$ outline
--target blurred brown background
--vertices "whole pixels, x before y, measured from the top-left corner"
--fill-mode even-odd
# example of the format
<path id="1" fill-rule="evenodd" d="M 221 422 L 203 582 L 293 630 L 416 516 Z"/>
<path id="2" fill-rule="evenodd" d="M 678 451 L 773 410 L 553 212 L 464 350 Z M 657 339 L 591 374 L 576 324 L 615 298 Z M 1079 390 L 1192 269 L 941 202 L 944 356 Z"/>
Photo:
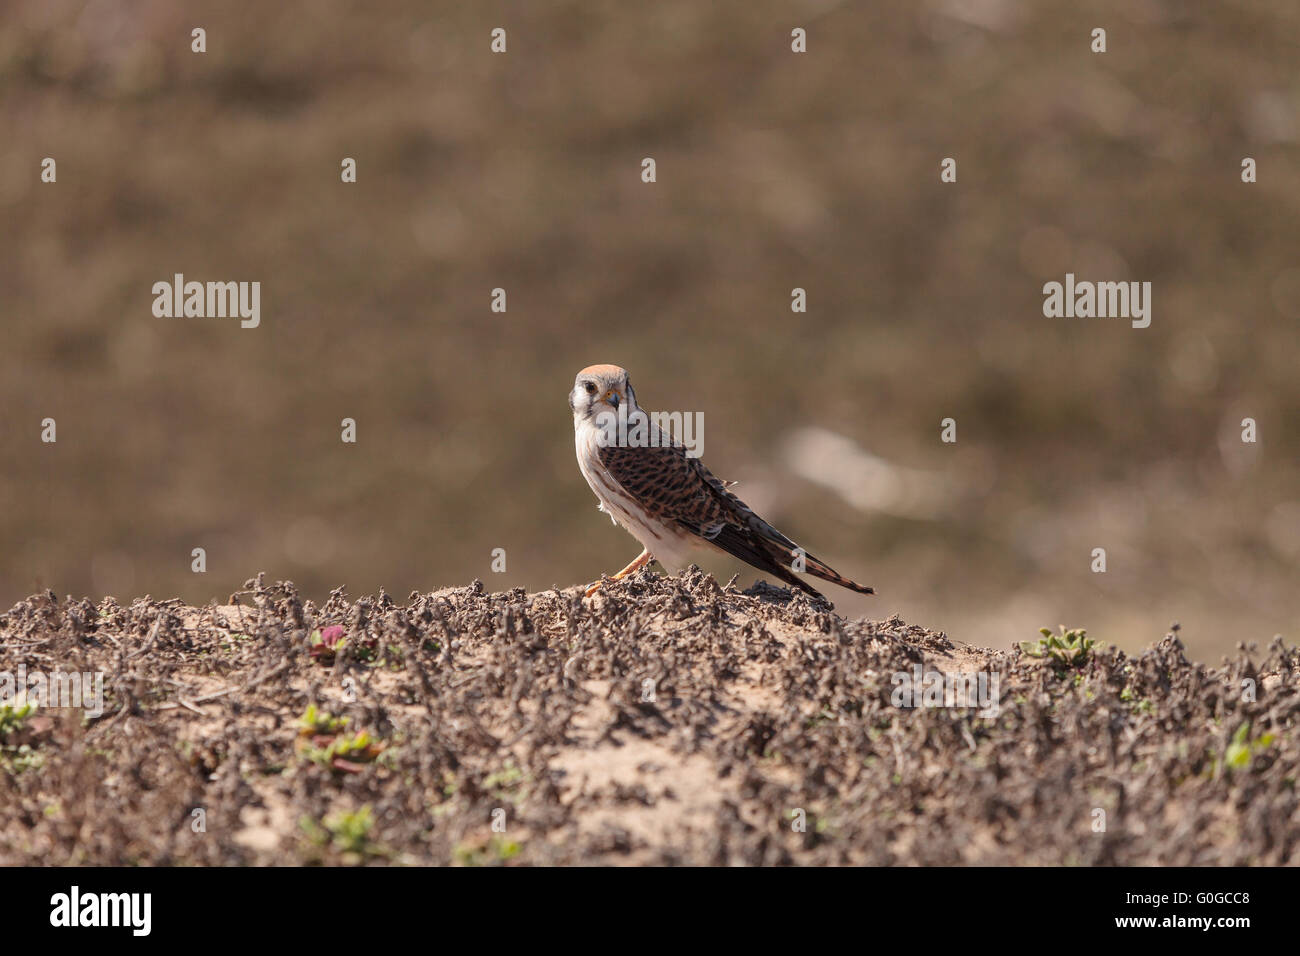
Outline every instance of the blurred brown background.
<path id="1" fill-rule="evenodd" d="M 645 407 L 705 412 L 705 461 L 776 525 L 879 596 L 830 595 L 844 613 L 902 616 L 967 641 L 1003 647 L 1060 622 L 1129 648 L 1156 638 L 1176 618 L 1193 653 L 1210 659 L 1239 640 L 1294 639 L 1300 616 L 1300 384 L 1295 373 L 1300 296 L 1299 5 L 1140 0 L 1088 4 L 977 0 L 876 3 L 169 3 L 9 3 L 0 23 L 0 605 L 47 586 L 64 595 L 223 598 L 259 569 L 322 599 L 331 586 L 404 595 L 483 578 L 488 588 L 569 586 L 620 568 L 640 547 L 601 515 L 575 464 L 566 394 L 578 369 L 594 361 L 626 365 Z M 262 327 L 244 331 L 234 319 L 154 319 L 151 286 L 179 271 L 189 279 L 261 281 Z M 1153 323 L 1043 317 L 1043 282 L 1081 279 L 1153 282 Z M 509 53 L 492 55 L 489 32 L 506 27 Z M 808 314 L 791 314 L 791 288 L 808 290 Z M 207 548 L 208 573 L 190 573 L 191 548 Z M 342 157 L 356 157 L 359 182 L 340 183 Z M 358 444 L 340 442 L 341 418 L 358 420 Z M 939 442 L 940 419 L 957 419 L 957 444 Z M 1258 184 L 1240 182 L 1242 157 L 1258 160 Z M 1239 441 L 1245 416 L 1258 420 L 1259 444 Z M 1107 548 L 1108 573 L 1090 573 L 1092 548 Z M 808 30 L 808 53 L 790 52 L 791 28 Z M 957 184 L 939 182 L 942 158 L 958 160 Z M 1108 53 L 1089 52 L 1095 26 L 1108 29 Z M 57 184 L 39 182 L 43 157 L 57 159 Z M 39 442 L 44 417 L 57 419 L 58 444 Z M 488 310 L 493 287 L 508 291 L 507 314 Z M 207 54 L 190 52 L 194 26 L 207 29 Z M 645 156 L 658 161 L 658 183 L 640 182 Z M 507 549 L 508 573 L 490 573 L 495 547 Z M 724 580 L 738 567 L 720 559 L 707 568 Z"/>

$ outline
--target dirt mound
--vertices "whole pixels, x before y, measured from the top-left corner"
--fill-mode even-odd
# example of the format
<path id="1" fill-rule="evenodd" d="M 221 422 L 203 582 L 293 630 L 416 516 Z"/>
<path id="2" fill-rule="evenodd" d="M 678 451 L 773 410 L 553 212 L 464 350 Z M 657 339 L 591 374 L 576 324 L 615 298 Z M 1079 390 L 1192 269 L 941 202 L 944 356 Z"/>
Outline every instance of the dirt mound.
<path id="1" fill-rule="evenodd" d="M 0 671 L 104 673 L 103 715 L 41 707 L 28 714 L 0 707 L 0 862 L 8 864 L 532 863 L 1227 864 L 1300 862 L 1296 723 L 1300 654 L 1275 642 L 1264 657 L 1246 648 L 1218 669 L 1188 662 L 1175 632 L 1136 658 L 1073 638 L 1006 652 L 973 649 L 901 620 L 847 621 L 803 594 L 759 584 L 743 593 L 693 569 L 677 579 L 641 573 L 584 602 L 580 589 L 488 594 L 480 583 L 396 601 L 385 594 L 350 601 L 339 588 L 322 608 L 299 598 L 292 584 L 251 581 L 227 605 L 196 608 L 174 601 L 58 601 L 52 592 L 31 597 L 0 616 Z M 898 707 L 900 693 L 946 674 L 947 700 L 939 692 Z M 957 674 L 994 693 L 978 704 L 952 688 Z"/>

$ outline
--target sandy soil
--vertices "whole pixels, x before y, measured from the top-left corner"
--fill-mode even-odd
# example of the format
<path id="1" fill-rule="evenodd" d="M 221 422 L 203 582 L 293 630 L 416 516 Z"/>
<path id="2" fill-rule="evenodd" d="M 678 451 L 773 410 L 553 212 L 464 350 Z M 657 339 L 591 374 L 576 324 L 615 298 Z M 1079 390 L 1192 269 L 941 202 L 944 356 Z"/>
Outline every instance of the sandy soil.
<path id="1" fill-rule="evenodd" d="M 198 608 L 144 597 L 125 605 L 34 595 L 0 616 L 0 670 L 104 672 L 105 713 L 42 708 L 0 730 L 0 863 L 57 864 L 880 864 L 1272 864 L 1300 862 L 1300 815 L 1296 795 L 1299 653 L 1276 643 L 1263 652 L 1246 647 L 1217 669 L 1188 661 L 1174 632 L 1135 658 L 1103 646 L 1071 665 L 975 648 L 897 619 L 848 621 L 803 595 L 760 584 L 743 593 L 693 569 L 677 579 L 642 573 L 584 602 L 580 590 L 486 593 L 481 583 L 395 600 L 385 594 L 351 600 L 339 588 L 321 608 L 299 598 L 292 584 L 252 580 L 225 605 Z M 998 680 L 997 715 L 962 706 L 896 707 L 896 682 L 919 665 L 923 673 L 987 675 Z M 310 730 L 302 725 L 310 705 L 318 714 Z"/>

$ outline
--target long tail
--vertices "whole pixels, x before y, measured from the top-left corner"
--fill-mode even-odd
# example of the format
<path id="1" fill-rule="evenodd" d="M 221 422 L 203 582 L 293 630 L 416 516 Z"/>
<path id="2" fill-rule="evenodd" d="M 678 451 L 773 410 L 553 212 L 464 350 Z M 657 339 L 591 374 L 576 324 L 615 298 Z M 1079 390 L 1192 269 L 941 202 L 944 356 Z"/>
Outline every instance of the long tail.
<path id="1" fill-rule="evenodd" d="M 856 592 L 873 595 L 874 590 L 844 577 L 819 559 L 805 552 L 773 527 L 763 522 L 756 527 L 752 526 L 747 534 L 735 525 L 724 526 L 710 541 L 716 546 L 753 566 L 770 574 L 814 596 L 825 599 L 823 595 L 795 574 L 794 567 L 801 567 L 805 573 Z"/>
<path id="2" fill-rule="evenodd" d="M 823 562 L 805 553 L 804 558 L 807 573 L 855 592 L 866 594 L 874 594 L 873 588 L 859 584 L 844 577 Z"/>

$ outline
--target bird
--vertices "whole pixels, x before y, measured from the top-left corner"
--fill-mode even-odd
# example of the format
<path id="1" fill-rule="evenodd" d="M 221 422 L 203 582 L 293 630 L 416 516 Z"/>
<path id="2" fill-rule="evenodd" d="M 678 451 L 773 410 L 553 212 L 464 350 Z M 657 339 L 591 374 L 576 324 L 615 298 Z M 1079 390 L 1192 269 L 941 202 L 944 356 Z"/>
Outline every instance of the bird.
<path id="1" fill-rule="evenodd" d="M 580 471 L 599 501 L 599 508 L 640 542 L 643 551 L 609 580 L 618 581 L 656 560 L 671 572 L 686 567 L 699 549 L 723 551 L 823 601 L 826 597 L 795 574 L 796 570 L 859 593 L 874 594 L 873 589 L 848 579 L 795 544 L 729 490 L 736 482 L 720 480 L 675 437 L 659 429 L 640 407 L 627 370 L 616 365 L 598 364 L 580 370 L 568 399 L 573 416 L 576 455 Z M 603 579 L 585 589 L 585 597 L 593 596 L 601 587 Z"/>

